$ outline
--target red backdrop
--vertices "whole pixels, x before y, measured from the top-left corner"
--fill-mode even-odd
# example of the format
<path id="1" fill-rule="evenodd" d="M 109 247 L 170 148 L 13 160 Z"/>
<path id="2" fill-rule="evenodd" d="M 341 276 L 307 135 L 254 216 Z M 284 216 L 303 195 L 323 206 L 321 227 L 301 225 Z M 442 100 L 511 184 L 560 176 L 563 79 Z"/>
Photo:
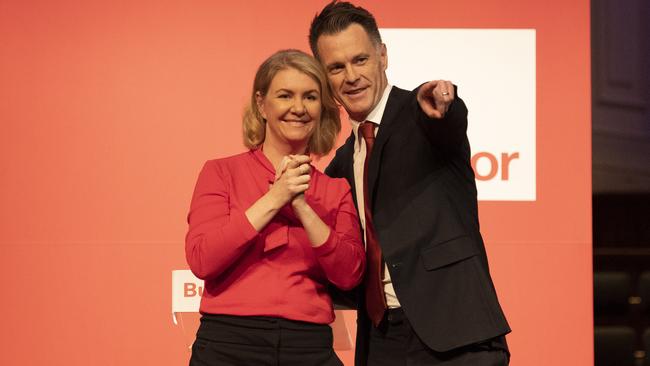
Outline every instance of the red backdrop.
<path id="1" fill-rule="evenodd" d="M 306 39 L 310 20 L 326 1 L 252 1 L 226 4 L 210 1 L 138 1 L 128 2 L 3 0 L 0 4 L 0 274 L 1 298 L 0 365 L 181 365 L 189 358 L 180 329 L 171 322 L 170 270 L 186 268 L 183 249 L 186 214 L 196 176 L 205 159 L 241 152 L 240 117 L 257 65 L 278 48 L 308 48 Z M 512 365 L 586 365 L 592 363 L 591 209 L 589 1 L 460 0 L 456 1 L 404 0 L 397 2 L 357 2 L 372 11 L 383 28 L 534 28 L 537 32 L 537 200 L 533 202 L 480 202 L 481 222 L 497 290 L 514 332 L 508 338 L 513 355 Z M 508 96 L 494 99 L 503 108 L 508 108 Z"/>

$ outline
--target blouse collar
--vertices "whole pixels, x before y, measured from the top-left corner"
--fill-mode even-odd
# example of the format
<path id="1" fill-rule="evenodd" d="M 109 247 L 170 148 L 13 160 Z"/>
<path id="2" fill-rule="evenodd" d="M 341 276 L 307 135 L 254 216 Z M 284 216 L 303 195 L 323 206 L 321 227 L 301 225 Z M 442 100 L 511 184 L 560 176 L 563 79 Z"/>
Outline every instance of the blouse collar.
<path id="1" fill-rule="evenodd" d="M 266 157 L 262 151 L 261 147 L 258 147 L 260 148 L 249 150 L 252 155 L 265 170 L 272 175 L 274 180 L 276 171 L 269 159 Z"/>

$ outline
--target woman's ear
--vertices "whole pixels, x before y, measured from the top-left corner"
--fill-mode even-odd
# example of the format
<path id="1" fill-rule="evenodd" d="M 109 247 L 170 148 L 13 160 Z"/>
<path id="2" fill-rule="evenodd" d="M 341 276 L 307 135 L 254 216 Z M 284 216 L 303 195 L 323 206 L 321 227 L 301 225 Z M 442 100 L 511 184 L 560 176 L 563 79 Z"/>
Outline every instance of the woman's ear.
<path id="1" fill-rule="evenodd" d="M 266 120 L 266 114 L 264 110 L 263 105 L 264 98 L 259 90 L 255 94 L 256 102 L 258 110 L 261 116 Z"/>

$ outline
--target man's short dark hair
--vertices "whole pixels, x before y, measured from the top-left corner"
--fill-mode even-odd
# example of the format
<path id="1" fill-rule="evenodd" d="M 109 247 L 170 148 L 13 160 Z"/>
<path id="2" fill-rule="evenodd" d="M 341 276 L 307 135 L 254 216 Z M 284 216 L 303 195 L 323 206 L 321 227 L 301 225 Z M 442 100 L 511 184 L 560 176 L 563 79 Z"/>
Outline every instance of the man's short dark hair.
<path id="1" fill-rule="evenodd" d="M 372 41 L 377 45 L 383 44 L 381 38 L 375 19 L 372 14 L 362 7 L 356 6 L 348 2 L 341 2 L 334 0 L 323 8 L 321 12 L 315 16 L 310 26 L 309 41 L 312 52 L 315 57 L 319 58 L 317 46 L 318 38 L 322 35 L 332 35 L 345 30 L 353 23 L 359 24 L 366 32 Z"/>

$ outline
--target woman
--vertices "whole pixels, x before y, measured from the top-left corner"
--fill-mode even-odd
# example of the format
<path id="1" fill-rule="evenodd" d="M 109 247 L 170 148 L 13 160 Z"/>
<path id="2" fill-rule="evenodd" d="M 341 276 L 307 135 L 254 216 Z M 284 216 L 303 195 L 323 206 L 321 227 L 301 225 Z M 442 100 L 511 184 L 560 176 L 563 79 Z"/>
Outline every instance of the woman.
<path id="1" fill-rule="evenodd" d="M 189 229 L 186 239 L 186 258 L 194 274 L 206 281 L 199 311 L 203 314 L 189 365 L 342 365 L 332 348 L 332 332 L 328 324 L 334 320 L 331 299 L 326 291 L 329 283 L 344 290 L 351 289 L 361 281 L 365 262 L 357 215 L 346 180 L 329 178 L 311 166 L 309 154 L 322 155 L 330 151 L 340 128 L 339 112 L 327 83 L 326 75 L 314 58 L 296 49 L 275 53 L 261 65 L 256 74 L 250 103 L 244 117 L 244 139 L 249 151 L 235 156 L 208 161 L 203 168 L 197 182 L 188 217 Z"/>

